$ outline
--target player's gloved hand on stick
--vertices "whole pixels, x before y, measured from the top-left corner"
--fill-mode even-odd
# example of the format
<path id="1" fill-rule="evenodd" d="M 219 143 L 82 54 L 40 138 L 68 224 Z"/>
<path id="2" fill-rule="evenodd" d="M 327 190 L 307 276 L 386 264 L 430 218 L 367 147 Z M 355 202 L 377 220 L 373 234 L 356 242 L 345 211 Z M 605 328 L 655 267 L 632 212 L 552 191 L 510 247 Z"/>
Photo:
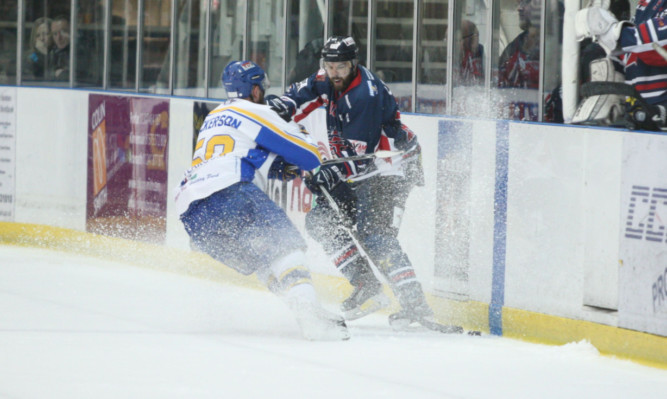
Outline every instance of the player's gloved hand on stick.
<path id="1" fill-rule="evenodd" d="M 322 192 L 321 188 L 323 188 L 329 192 L 331 192 L 342 179 L 342 173 L 336 164 L 321 166 L 319 171 L 313 175 L 307 175 L 304 181 L 307 188 L 313 193 L 319 196 Z"/>
<path id="2" fill-rule="evenodd" d="M 276 179 L 284 181 L 290 181 L 300 175 L 300 170 L 298 166 L 291 164 L 284 160 L 283 156 L 277 156 L 274 160 L 270 167 L 268 174 L 268 178 Z"/>
<path id="3" fill-rule="evenodd" d="M 291 121 L 291 116 L 289 108 L 287 104 L 279 97 L 275 95 L 269 95 L 265 97 L 266 104 L 283 119 L 288 122 Z"/>
<path id="4" fill-rule="evenodd" d="M 627 127 L 631 129 L 637 129 L 654 131 L 667 130 L 667 109 L 662 105 L 651 105 L 643 101 L 638 101 L 633 98 L 628 98 L 625 103 L 626 111 L 626 117 Z"/>

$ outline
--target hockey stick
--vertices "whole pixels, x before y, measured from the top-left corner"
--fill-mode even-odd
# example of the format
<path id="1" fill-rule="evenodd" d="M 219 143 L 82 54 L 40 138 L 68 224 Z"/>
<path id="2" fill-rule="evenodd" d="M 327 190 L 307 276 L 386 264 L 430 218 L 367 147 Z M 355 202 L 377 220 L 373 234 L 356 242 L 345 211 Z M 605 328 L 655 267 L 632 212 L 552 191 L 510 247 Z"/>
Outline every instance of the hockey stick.
<path id="1" fill-rule="evenodd" d="M 380 159 L 389 158 L 400 155 L 405 153 L 402 151 L 380 150 L 373 153 L 363 154 L 346 157 L 328 159 L 321 162 L 321 166 L 343 163 L 360 160 L 371 159 Z M 288 165 L 286 169 L 293 172 L 296 172 L 300 170 L 296 165 Z"/>
<path id="2" fill-rule="evenodd" d="M 389 158 L 403 154 L 403 151 L 398 151 L 380 150 L 373 153 L 363 154 L 351 156 L 349 157 L 335 158 L 322 161 L 322 165 L 334 164 L 367 159 Z"/>
<path id="3" fill-rule="evenodd" d="M 416 321 L 424 327 L 430 330 L 447 334 L 463 334 L 464 332 L 468 335 L 473 336 L 481 336 L 481 331 L 465 331 L 462 326 L 454 325 L 448 325 L 425 319 L 420 319 Z M 342 218 L 343 216 L 339 206 L 326 188 L 320 186 L 320 190 L 332 209 Z M 368 256 L 363 246 L 351 228 L 345 227 L 346 230 L 354 242 L 362 251 L 361 255 L 366 257 L 370 264 L 374 264 Z"/>

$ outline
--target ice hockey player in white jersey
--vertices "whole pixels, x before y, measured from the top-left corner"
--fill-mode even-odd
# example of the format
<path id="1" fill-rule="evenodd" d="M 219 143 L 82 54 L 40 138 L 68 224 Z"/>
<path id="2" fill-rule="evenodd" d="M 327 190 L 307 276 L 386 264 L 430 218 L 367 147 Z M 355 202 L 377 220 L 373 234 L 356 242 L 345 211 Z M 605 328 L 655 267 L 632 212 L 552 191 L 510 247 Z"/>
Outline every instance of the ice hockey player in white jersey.
<path id="1" fill-rule="evenodd" d="M 296 176 L 300 169 L 309 171 L 319 166 L 322 158 L 305 131 L 293 122 L 286 122 L 264 104 L 265 74 L 261 67 L 250 61 L 236 61 L 228 64 L 223 71 L 222 82 L 230 99 L 209 113 L 202 125 L 197 140 L 191 168 L 186 171 L 175 198 L 179 215 L 195 246 L 215 259 L 245 275 L 255 274 L 270 290 L 283 298 L 294 313 L 304 337 L 311 340 L 347 340 L 350 336 L 343 318 L 324 310 L 317 297 L 309 271 L 305 266 L 306 242 L 284 212 L 264 192 L 268 178 L 290 179 Z"/>

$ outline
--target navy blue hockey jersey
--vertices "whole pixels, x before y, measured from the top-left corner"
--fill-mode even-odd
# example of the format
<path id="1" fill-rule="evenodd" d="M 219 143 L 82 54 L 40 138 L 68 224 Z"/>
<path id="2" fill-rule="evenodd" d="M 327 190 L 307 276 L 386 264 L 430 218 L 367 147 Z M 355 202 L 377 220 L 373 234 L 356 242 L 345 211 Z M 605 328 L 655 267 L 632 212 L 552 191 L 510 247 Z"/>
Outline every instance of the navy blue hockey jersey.
<path id="1" fill-rule="evenodd" d="M 667 48 L 667 0 L 639 0 L 634 19 L 634 25 L 623 28 L 619 40 L 621 48 L 624 53 L 622 57 L 625 65 L 625 73 L 626 83 L 633 85 L 638 92 L 651 104 L 667 103 L 667 60 L 654 50 L 652 43 L 656 43 L 663 48 Z"/>
<path id="2" fill-rule="evenodd" d="M 325 106 L 327 113 L 326 120 L 331 153 L 335 157 L 344 157 L 356 154 L 372 153 L 379 150 L 396 150 L 396 144 L 406 143 L 416 137 L 414 133 L 401 123 L 398 105 L 392 93 L 385 83 L 365 67 L 358 65 L 358 73 L 344 92 L 336 92 L 323 69 L 300 82 L 293 84 L 281 98 L 289 107 L 294 120 L 298 122 L 310 113 L 321 106 Z M 376 171 L 363 175 L 365 177 L 379 173 L 385 175 L 402 175 L 401 156 L 375 161 Z M 361 172 L 359 164 L 348 163 L 346 173 L 349 177 Z"/>

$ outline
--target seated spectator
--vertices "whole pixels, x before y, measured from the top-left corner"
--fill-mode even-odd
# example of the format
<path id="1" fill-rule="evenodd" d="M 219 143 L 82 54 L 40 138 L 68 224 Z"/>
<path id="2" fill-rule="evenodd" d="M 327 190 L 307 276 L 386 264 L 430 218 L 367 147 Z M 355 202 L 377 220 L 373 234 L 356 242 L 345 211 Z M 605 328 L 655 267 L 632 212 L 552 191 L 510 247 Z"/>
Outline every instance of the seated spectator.
<path id="1" fill-rule="evenodd" d="M 504 50 L 499 60 L 498 87 L 530 88 L 537 89 L 539 84 L 540 32 L 539 25 L 536 26 L 533 22 L 533 14 L 539 15 L 539 8 L 536 13 L 530 0 L 517 0 L 517 10 L 519 15 L 521 32 Z"/>
<path id="2" fill-rule="evenodd" d="M 458 83 L 465 86 L 480 85 L 484 84 L 484 68 L 483 64 L 484 50 L 483 46 L 479 42 L 479 33 L 476 25 L 472 22 L 464 19 L 461 23 L 461 52 L 460 56 L 461 63 L 458 72 Z"/>
<path id="3" fill-rule="evenodd" d="M 51 24 L 51 29 L 54 45 L 51 51 L 52 55 L 51 58 L 52 62 L 53 78 L 58 81 L 69 81 L 70 44 L 70 28 L 69 19 L 63 16 L 55 18 Z"/>
<path id="4" fill-rule="evenodd" d="M 51 20 L 47 18 L 38 18 L 34 23 L 31 33 L 30 42 L 30 47 L 23 62 L 23 74 L 25 79 L 39 80 L 50 79 L 50 66 L 49 53 L 53 45 L 53 40 L 51 32 Z"/>

